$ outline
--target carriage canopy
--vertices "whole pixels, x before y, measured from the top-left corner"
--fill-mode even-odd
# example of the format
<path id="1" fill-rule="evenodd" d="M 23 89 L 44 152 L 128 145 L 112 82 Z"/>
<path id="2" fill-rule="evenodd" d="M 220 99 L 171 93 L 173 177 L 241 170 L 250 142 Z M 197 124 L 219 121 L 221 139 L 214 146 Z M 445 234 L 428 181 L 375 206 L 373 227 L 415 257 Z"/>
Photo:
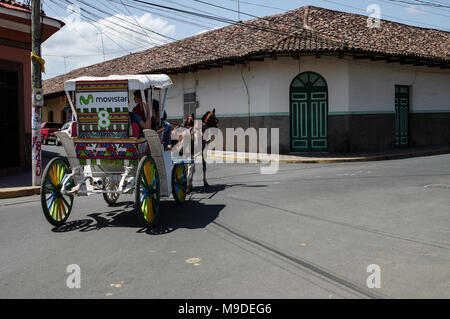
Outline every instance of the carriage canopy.
<path id="1" fill-rule="evenodd" d="M 171 79 L 167 75 L 160 74 L 156 75 L 113 75 L 106 77 L 81 77 L 64 82 L 67 98 L 72 110 L 77 127 L 77 137 L 73 140 L 75 144 L 76 156 L 81 165 L 137 165 L 137 161 L 146 154 L 147 144 L 145 139 L 139 138 L 139 128 L 134 129 L 130 121 L 129 114 L 133 106 L 133 91 L 141 91 L 144 102 L 147 94 L 150 94 L 149 100 L 159 102 L 163 113 L 168 87 L 172 85 Z M 159 100 L 153 100 L 157 98 L 153 94 L 153 89 L 159 91 Z M 69 92 L 75 92 L 73 96 L 69 96 Z M 148 89 L 152 89 L 148 93 L 143 93 Z"/>
<path id="2" fill-rule="evenodd" d="M 69 80 L 65 82 L 64 87 L 66 91 L 76 91 L 76 82 L 91 81 L 123 81 L 128 80 L 128 90 L 145 90 L 151 87 L 161 89 L 166 88 L 172 85 L 172 81 L 167 75 L 163 74 L 155 74 L 153 75 L 111 75 L 107 77 L 91 77 L 87 76 Z"/>

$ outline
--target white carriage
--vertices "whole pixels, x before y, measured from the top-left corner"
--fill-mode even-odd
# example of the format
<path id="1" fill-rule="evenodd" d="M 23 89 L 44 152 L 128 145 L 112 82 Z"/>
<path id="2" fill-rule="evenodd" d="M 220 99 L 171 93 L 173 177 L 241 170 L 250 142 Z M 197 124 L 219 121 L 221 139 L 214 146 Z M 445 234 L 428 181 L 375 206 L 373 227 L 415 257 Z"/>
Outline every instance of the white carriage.
<path id="1" fill-rule="evenodd" d="M 52 225 L 59 226 L 65 223 L 72 209 L 74 196 L 86 196 L 101 193 L 108 204 L 114 204 L 121 194 L 134 194 L 138 218 L 145 227 L 153 226 L 159 214 L 160 198 L 172 195 L 179 205 L 185 201 L 187 188 L 186 169 L 185 164 L 190 164 L 190 160 L 175 159 L 170 150 L 165 149 L 162 143 L 164 130 L 158 131 L 146 129 L 140 132 L 138 124 L 131 121 L 130 116 L 134 91 L 140 91 L 143 102 L 151 104 L 158 100 L 160 115 L 164 114 L 168 89 L 173 83 L 167 75 L 114 75 L 107 77 L 82 77 L 65 82 L 65 90 L 72 112 L 74 121 L 69 130 L 55 133 L 63 145 L 67 155 L 67 159 L 60 157 L 52 159 L 46 167 L 42 176 L 41 201 L 45 217 Z"/>

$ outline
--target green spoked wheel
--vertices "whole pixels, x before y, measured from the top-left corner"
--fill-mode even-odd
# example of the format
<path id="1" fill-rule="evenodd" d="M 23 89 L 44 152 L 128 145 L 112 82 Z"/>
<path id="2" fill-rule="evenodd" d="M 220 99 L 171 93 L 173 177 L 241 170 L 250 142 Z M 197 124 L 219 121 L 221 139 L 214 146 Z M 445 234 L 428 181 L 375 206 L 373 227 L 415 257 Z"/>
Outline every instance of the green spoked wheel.
<path id="1" fill-rule="evenodd" d="M 175 200 L 177 204 L 182 204 L 185 202 L 187 190 L 187 175 L 186 168 L 184 164 L 176 164 L 173 166 L 172 173 L 172 177 L 171 181 L 172 187 L 172 193 Z"/>
<path id="2" fill-rule="evenodd" d="M 159 213 L 160 195 L 160 182 L 157 168 L 155 162 L 152 157 L 145 156 L 140 161 L 137 170 L 135 196 L 136 194 L 136 209 L 140 222 L 146 227 L 150 227 L 154 226 Z"/>
<path id="3" fill-rule="evenodd" d="M 42 176 L 41 193 L 41 203 L 44 214 L 49 223 L 55 226 L 60 226 L 65 223 L 71 212 L 73 204 L 73 195 L 62 195 L 61 192 L 62 185 L 69 173 L 69 166 L 65 159 L 58 157 L 51 160 L 46 167 Z M 69 189 L 74 186 L 73 179 L 66 184 L 66 189 Z"/>

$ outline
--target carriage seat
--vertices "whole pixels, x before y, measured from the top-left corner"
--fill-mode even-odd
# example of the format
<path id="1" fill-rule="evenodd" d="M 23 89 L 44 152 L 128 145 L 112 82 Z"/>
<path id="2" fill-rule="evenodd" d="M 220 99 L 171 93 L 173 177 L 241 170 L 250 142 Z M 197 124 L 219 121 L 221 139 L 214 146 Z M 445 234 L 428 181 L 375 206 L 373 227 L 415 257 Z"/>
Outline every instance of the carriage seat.
<path id="1" fill-rule="evenodd" d="M 130 138 L 139 138 L 140 130 L 139 125 L 137 123 L 133 122 L 131 123 Z"/>
<path id="2" fill-rule="evenodd" d="M 72 137 L 76 137 L 78 136 L 77 131 L 77 121 L 76 123 L 75 121 L 71 123 L 71 127 L 70 132 Z"/>

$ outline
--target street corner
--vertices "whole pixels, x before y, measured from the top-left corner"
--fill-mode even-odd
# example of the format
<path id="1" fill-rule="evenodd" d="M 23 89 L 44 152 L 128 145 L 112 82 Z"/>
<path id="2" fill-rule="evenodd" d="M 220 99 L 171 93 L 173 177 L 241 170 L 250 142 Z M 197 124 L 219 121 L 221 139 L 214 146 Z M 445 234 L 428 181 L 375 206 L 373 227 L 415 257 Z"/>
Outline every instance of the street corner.
<path id="1" fill-rule="evenodd" d="M 2 188 L 0 190 L 0 199 L 4 199 L 20 197 L 36 195 L 40 195 L 40 187 L 36 186 L 30 186 L 28 187 L 22 187 Z"/>

